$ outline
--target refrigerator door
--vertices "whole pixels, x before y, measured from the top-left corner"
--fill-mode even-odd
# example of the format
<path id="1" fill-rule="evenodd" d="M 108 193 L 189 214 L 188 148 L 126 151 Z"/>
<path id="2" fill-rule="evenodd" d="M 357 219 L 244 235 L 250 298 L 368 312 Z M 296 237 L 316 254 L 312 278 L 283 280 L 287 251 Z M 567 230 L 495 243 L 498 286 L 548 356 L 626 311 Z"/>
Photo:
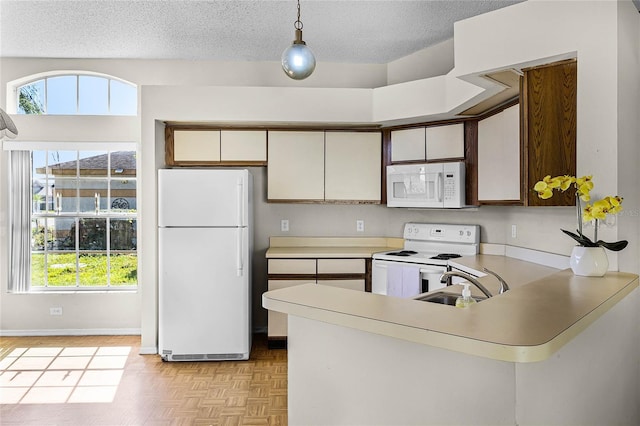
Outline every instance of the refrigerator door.
<path id="1" fill-rule="evenodd" d="M 203 227 L 210 226 L 223 227 L 248 226 L 249 216 L 249 183 L 250 176 L 248 170 L 159 169 L 158 174 L 158 223 L 160 227 Z"/>
<path id="2" fill-rule="evenodd" d="M 159 234 L 159 353 L 164 359 L 192 361 L 203 360 L 248 359 L 250 348 L 250 273 L 248 228 L 160 228 Z"/>

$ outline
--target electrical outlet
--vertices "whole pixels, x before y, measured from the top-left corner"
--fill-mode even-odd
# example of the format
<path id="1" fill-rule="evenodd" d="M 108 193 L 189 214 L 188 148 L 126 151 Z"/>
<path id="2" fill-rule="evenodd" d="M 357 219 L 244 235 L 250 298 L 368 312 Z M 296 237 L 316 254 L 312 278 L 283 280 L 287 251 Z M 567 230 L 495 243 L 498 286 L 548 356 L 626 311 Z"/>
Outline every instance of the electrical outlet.
<path id="1" fill-rule="evenodd" d="M 356 223 L 356 231 L 359 232 L 364 232 L 364 220 L 357 220 Z"/>
<path id="2" fill-rule="evenodd" d="M 61 307 L 50 307 L 50 315 L 53 316 L 62 316 L 63 314 L 63 308 Z"/>
<path id="3" fill-rule="evenodd" d="M 511 237 L 513 238 L 517 238 L 517 227 L 514 223 L 512 226 L 511 224 Z"/>
<path id="4" fill-rule="evenodd" d="M 289 220 L 286 219 L 282 219 L 281 222 L 281 232 L 289 232 Z"/>

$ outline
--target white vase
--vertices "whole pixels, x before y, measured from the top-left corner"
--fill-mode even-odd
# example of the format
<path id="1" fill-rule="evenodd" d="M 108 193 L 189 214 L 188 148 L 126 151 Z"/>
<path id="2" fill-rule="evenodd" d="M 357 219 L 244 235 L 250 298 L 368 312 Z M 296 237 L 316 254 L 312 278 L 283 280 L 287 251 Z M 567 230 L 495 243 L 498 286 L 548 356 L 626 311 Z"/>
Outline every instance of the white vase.
<path id="1" fill-rule="evenodd" d="M 590 276 L 601 277 L 608 271 L 608 259 L 604 247 L 591 247 L 575 246 L 572 251 L 570 259 L 570 265 L 575 275 L 584 276 Z"/>

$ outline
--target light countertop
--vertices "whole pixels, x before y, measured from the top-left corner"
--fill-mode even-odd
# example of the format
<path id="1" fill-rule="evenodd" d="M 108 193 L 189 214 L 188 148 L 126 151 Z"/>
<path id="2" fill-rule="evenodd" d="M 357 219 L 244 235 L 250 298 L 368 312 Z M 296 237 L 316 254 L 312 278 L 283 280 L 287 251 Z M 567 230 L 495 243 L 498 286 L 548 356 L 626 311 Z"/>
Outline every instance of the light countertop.
<path id="1" fill-rule="evenodd" d="M 263 295 L 263 306 L 267 309 L 378 334 L 494 359 L 515 362 L 532 362 L 546 359 L 638 286 L 638 276 L 630 273 L 608 272 L 603 278 L 574 276 L 570 269 L 559 270 L 503 256 L 480 255 L 456 259 L 453 263 L 463 268 L 479 270 L 484 266 L 498 273 L 509 283 L 511 290 L 483 301 L 466 309 L 409 299 L 404 299 L 314 284 L 306 284 L 268 292 Z M 491 275 L 479 278 L 495 295 L 498 282 Z M 459 290 L 459 286 L 452 286 L 448 290 Z"/>
<path id="2" fill-rule="evenodd" d="M 348 238 L 338 237 L 334 238 L 330 237 L 271 237 L 269 247 L 266 253 L 266 258 L 370 258 L 373 253 L 387 251 L 403 247 L 403 239 L 399 238 L 371 237 L 356 237 Z"/>

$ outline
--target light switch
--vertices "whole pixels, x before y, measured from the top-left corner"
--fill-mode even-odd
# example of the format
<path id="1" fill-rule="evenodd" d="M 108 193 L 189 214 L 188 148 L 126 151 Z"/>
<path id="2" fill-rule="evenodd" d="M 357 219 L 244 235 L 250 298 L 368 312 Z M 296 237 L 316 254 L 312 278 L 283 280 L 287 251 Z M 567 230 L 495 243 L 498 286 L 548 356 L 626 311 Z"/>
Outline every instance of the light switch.
<path id="1" fill-rule="evenodd" d="M 364 232 L 364 220 L 357 220 L 356 223 L 356 231 L 359 232 Z"/>

